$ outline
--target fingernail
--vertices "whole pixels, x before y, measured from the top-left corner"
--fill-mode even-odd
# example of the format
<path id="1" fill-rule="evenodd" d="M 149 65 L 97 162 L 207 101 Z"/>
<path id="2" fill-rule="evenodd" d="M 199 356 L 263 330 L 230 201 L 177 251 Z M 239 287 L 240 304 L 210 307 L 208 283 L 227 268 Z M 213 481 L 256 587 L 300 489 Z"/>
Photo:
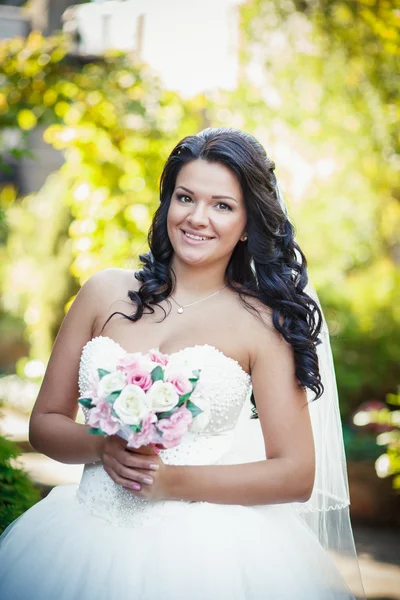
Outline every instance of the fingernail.
<path id="1" fill-rule="evenodd" d="M 159 465 L 157 464 L 150 464 L 149 467 L 151 470 L 157 470 L 159 469 Z"/>
<path id="2" fill-rule="evenodd" d="M 131 487 L 136 490 L 140 490 L 141 488 L 141 486 L 137 484 L 132 484 Z"/>
<path id="3" fill-rule="evenodd" d="M 159 448 L 154 447 L 154 452 L 158 455 L 159 454 L 160 450 Z"/>
<path id="4" fill-rule="evenodd" d="M 143 481 L 148 484 L 152 484 L 153 483 L 153 479 L 149 477 L 145 477 L 144 476 Z"/>

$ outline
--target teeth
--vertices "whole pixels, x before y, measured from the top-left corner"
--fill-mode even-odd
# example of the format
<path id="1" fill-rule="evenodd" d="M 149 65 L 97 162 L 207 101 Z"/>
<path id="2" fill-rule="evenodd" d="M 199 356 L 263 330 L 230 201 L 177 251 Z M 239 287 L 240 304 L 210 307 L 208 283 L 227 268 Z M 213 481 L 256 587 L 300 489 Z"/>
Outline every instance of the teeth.
<path id="1" fill-rule="evenodd" d="M 198 236 L 184 232 L 185 236 L 186 236 L 190 238 L 195 240 L 204 241 L 212 238 Z"/>

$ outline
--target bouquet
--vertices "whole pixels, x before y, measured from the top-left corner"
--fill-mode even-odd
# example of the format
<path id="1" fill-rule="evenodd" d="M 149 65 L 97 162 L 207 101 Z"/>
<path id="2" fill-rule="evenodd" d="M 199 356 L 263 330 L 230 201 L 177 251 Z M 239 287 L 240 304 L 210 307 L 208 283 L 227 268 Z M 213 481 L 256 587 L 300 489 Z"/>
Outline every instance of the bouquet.
<path id="1" fill-rule="evenodd" d="M 100 368 L 95 371 L 91 387 L 86 394 L 78 399 L 79 403 L 89 411 L 88 417 L 89 433 L 101 435 L 119 435 L 128 442 L 128 447 L 138 448 L 147 444 L 161 445 L 165 448 L 171 448 L 179 444 L 183 436 L 192 425 L 194 420 L 203 410 L 190 399 L 199 379 L 200 371 L 188 369 L 178 365 L 173 365 L 170 357 L 156 350 L 152 350 L 147 353 L 126 353 L 118 362 L 115 369 L 111 371 Z"/>

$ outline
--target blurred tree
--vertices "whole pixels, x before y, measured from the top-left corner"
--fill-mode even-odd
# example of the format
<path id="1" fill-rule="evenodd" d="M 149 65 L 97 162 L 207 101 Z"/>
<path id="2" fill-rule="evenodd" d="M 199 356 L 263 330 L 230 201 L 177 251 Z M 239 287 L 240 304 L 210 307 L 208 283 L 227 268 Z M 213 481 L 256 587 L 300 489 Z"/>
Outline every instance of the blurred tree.
<path id="1" fill-rule="evenodd" d="M 80 286 L 95 271 L 108 267 L 134 268 L 139 253 L 146 249 L 146 236 L 158 197 L 158 183 L 164 161 L 177 137 L 201 127 L 205 98 L 200 96 L 184 104 L 177 94 L 162 90 L 158 79 L 146 64 L 136 62 L 127 54 L 111 53 L 99 60 L 85 64 L 68 56 L 69 39 L 63 35 L 44 39 L 39 33 L 32 33 L 27 40 L 13 39 L 0 45 L 1 84 L 0 89 L 0 125 L 27 131 L 41 124 L 49 125 L 44 133 L 45 140 L 64 153 L 65 162 L 61 169 L 50 177 L 39 192 L 14 201 L 7 211 L 10 230 L 6 249 L 4 283 L 4 307 L 11 313 L 23 316 L 31 349 L 31 358 L 47 359 L 64 313 Z"/>
<path id="2" fill-rule="evenodd" d="M 378 435 L 376 439 L 378 446 L 386 446 L 386 452 L 380 455 L 375 462 L 376 471 L 379 477 L 385 477 L 392 476 L 392 481 L 393 489 L 400 493 L 400 393 L 392 393 L 386 395 L 386 404 L 373 402 L 361 405 L 353 417 L 353 423 L 362 430 L 369 430 Z"/>
<path id="3" fill-rule="evenodd" d="M 21 452 L 16 443 L 1 436 L 0 437 L 0 535 L 7 526 L 40 499 L 39 491 L 34 485 L 25 471 L 15 464 L 15 461 Z"/>
<path id="4" fill-rule="evenodd" d="M 399 107 L 398 84 L 399 14 L 392 3 L 371 1 L 306 1 L 250 0 L 241 7 L 240 85 L 233 93 L 217 94 L 209 111 L 210 120 L 243 128 L 255 134 L 265 146 L 277 165 L 277 174 L 286 195 L 291 216 L 297 228 L 297 237 L 308 258 L 311 275 L 320 295 L 330 326 L 343 411 L 346 415 L 367 397 L 383 398 L 396 385 L 400 350 L 396 340 L 400 333 L 400 276 L 398 266 L 400 262 L 400 199 L 397 170 L 399 159 L 397 114 Z"/>
<path id="5" fill-rule="evenodd" d="M 158 177 L 169 150 L 177 138 L 209 124 L 235 126 L 255 133 L 277 163 L 277 173 L 288 200 L 290 213 L 298 229 L 298 238 L 309 260 L 310 269 L 330 324 L 343 411 L 347 414 L 366 398 L 382 398 L 396 386 L 400 350 L 396 341 L 400 328 L 399 228 L 400 222 L 398 177 L 397 76 L 399 17 L 392 4 L 370 0 L 352 2 L 252 0 L 241 6 L 241 78 L 235 92 L 213 92 L 184 103 L 175 93 L 163 91 L 147 65 L 133 62 L 130 57 L 114 53 L 84 66 L 68 57 L 68 37 L 47 38 L 33 33 L 28 40 L 14 39 L 0 46 L 0 125 L 25 131 L 47 123 L 46 140 L 64 153 L 66 163 L 38 194 L 8 203 L 9 234 L 5 254 L 5 309 L 25 319 L 33 357 L 47 357 L 65 307 L 90 273 L 107 266 L 134 266 L 136 253 L 145 248 L 145 236 L 156 201 Z M 71 264 L 71 276 L 67 281 L 63 275 Z"/>

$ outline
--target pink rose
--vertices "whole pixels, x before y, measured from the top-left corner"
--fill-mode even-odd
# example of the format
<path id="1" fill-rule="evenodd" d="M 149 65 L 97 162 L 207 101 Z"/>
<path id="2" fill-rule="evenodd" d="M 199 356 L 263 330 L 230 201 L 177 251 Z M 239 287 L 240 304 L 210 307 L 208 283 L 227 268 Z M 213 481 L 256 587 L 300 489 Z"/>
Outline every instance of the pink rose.
<path id="1" fill-rule="evenodd" d="M 179 444 L 184 434 L 185 434 L 193 420 L 192 413 L 184 406 L 182 406 L 169 417 L 162 419 L 158 422 L 157 427 L 162 433 L 161 443 L 166 448 L 171 448 Z"/>
<path id="2" fill-rule="evenodd" d="M 168 355 L 161 353 L 159 350 L 153 349 L 148 352 L 150 358 L 153 362 L 158 364 L 164 366 L 168 365 L 170 358 Z"/>
<path id="3" fill-rule="evenodd" d="M 99 386 L 100 378 L 96 369 L 91 372 L 88 387 L 85 391 L 83 395 L 86 398 L 90 398 L 93 405 L 97 404 L 101 398 L 98 394 L 98 390 Z"/>
<path id="4" fill-rule="evenodd" d="M 97 405 L 89 411 L 88 424 L 92 427 L 96 428 L 100 428 L 104 433 L 108 435 L 112 435 L 116 434 L 120 427 L 118 420 L 112 415 L 111 405 L 105 400 L 102 400 L 97 403 Z"/>
<path id="5" fill-rule="evenodd" d="M 124 373 L 137 368 L 140 366 L 140 353 L 135 353 L 133 354 L 126 354 L 119 360 L 116 368 L 120 371 L 123 371 Z"/>
<path id="6" fill-rule="evenodd" d="M 139 366 L 138 366 L 131 369 L 127 369 L 126 374 L 128 384 L 133 384 L 138 386 L 146 392 L 152 386 L 152 382 L 151 373 Z"/>
<path id="7" fill-rule="evenodd" d="M 158 437 L 155 429 L 154 424 L 157 420 L 157 416 L 153 412 L 149 412 L 143 420 L 142 423 L 140 432 L 133 432 L 128 441 L 128 447 L 138 448 L 149 444 L 158 441 Z"/>
<path id="8" fill-rule="evenodd" d="M 91 402 L 92 405 L 96 405 L 99 402 L 100 398 L 98 395 L 98 386 L 94 386 L 88 388 L 83 395 L 83 397 L 88 398 L 90 398 Z"/>
<path id="9" fill-rule="evenodd" d="M 187 393 L 192 391 L 192 385 L 188 378 L 183 373 L 175 372 L 177 373 L 172 373 L 168 375 L 167 380 L 170 383 L 174 386 L 179 396 L 181 396 Z"/>

